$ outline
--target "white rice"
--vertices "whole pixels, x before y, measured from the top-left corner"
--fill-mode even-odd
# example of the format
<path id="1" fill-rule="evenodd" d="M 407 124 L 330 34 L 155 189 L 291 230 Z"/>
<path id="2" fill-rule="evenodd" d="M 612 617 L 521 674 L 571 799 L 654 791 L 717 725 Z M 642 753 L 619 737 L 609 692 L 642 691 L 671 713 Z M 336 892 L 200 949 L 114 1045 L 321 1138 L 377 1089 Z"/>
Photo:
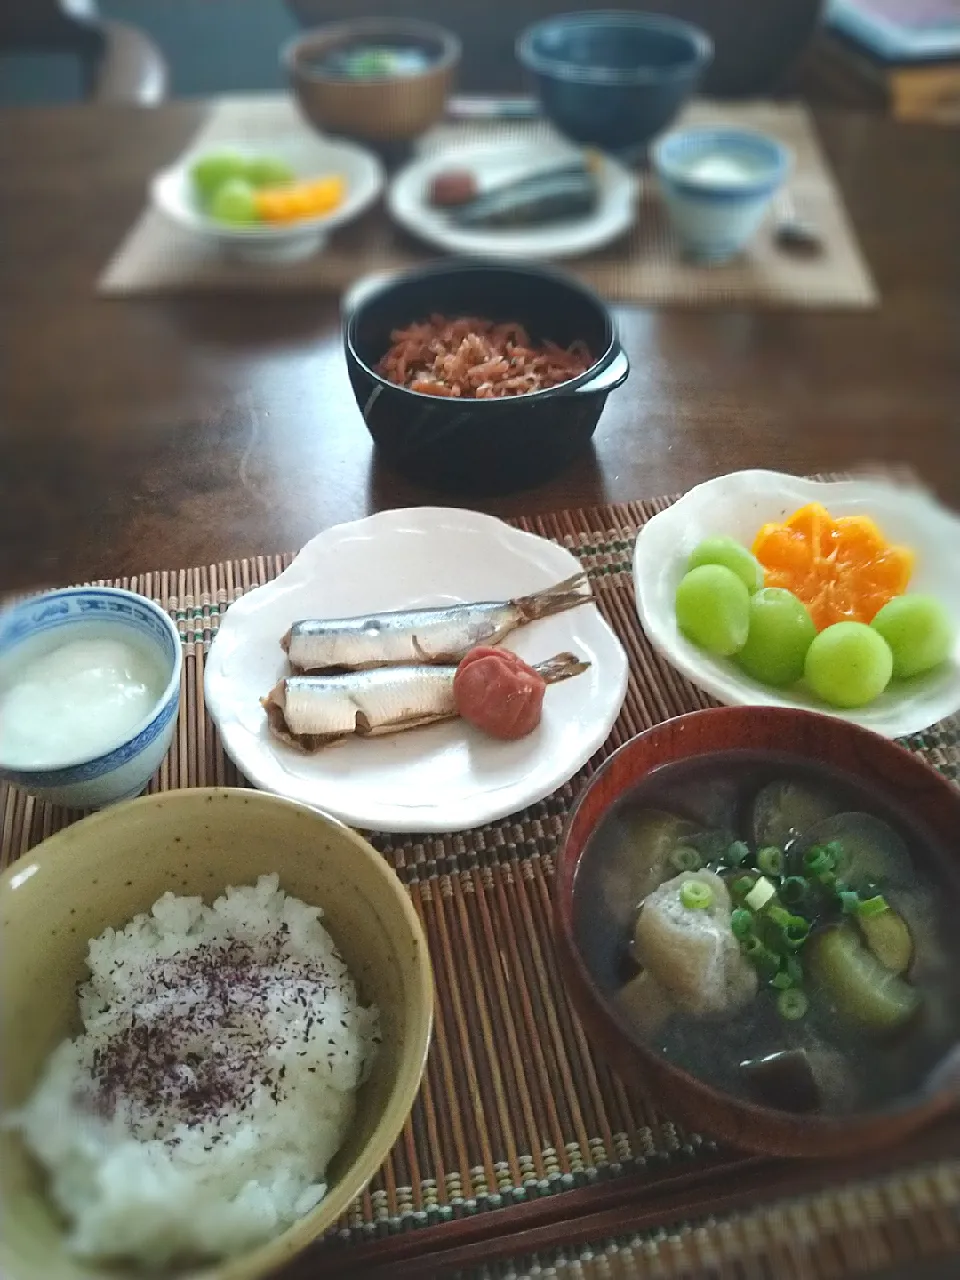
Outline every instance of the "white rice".
<path id="1" fill-rule="evenodd" d="M 282 893 L 276 876 L 262 876 L 255 887 L 231 888 L 209 908 L 198 898 L 164 896 L 120 931 L 109 928 L 89 945 L 90 979 L 78 993 L 85 1033 L 60 1045 L 49 1058 L 34 1094 L 12 1121 L 50 1175 L 53 1197 L 70 1222 L 69 1247 L 81 1257 L 128 1258 L 148 1265 L 240 1253 L 281 1231 L 317 1204 L 325 1193 L 324 1172 L 346 1134 L 354 1112 L 354 1091 L 367 1073 L 379 1038 L 377 1009 L 360 1007 L 355 986 L 316 909 Z"/>

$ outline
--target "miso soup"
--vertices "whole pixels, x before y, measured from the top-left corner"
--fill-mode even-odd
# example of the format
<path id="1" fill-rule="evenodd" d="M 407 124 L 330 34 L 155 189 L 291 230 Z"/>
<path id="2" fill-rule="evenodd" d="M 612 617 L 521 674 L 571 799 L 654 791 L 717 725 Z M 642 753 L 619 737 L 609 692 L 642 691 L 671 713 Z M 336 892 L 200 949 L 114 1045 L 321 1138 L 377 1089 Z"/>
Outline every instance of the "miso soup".
<path id="1" fill-rule="evenodd" d="M 959 869 L 919 820 L 855 778 L 783 756 L 746 750 L 719 753 L 655 769 L 607 815 L 583 852 L 574 889 L 574 929 L 584 961 L 608 1003 L 634 1038 L 721 1091 L 780 1109 L 836 1114 L 880 1108 L 918 1089 L 957 1041 L 960 1024 L 960 933 L 951 915 L 960 899 Z"/>

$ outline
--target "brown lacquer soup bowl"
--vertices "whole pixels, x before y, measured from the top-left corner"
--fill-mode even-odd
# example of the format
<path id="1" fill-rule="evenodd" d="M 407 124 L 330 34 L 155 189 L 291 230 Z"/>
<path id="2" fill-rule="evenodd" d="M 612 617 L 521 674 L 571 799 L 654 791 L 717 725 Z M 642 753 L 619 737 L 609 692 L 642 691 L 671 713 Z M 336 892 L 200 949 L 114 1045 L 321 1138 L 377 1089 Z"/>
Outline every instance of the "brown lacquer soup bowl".
<path id="1" fill-rule="evenodd" d="M 626 1079 L 638 1079 L 689 1126 L 741 1148 L 770 1154 L 825 1157 L 856 1154 L 899 1140 L 955 1107 L 960 1097 L 960 940 L 955 924 L 960 903 L 960 789 L 907 750 L 846 721 L 795 709 L 736 707 L 703 711 L 664 722 L 623 745 L 592 777 L 568 820 L 558 859 L 555 918 L 559 963 L 591 1044 Z"/>

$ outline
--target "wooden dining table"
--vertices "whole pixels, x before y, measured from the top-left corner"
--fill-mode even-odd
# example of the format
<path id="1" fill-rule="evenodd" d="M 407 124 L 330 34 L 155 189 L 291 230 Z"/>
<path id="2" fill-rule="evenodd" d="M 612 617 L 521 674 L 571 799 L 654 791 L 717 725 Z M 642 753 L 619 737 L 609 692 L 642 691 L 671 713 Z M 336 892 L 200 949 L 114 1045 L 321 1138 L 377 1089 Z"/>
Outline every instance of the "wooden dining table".
<path id="1" fill-rule="evenodd" d="M 209 104 L 191 100 L 148 110 L 95 106 L 6 110 L 0 122 L 0 592 L 290 552 L 322 528 L 391 507 L 462 502 L 402 480 L 378 460 L 350 390 L 342 355 L 337 297 L 264 292 L 126 298 L 97 296 L 96 279 L 143 207 L 149 175 L 176 156 L 203 122 Z M 945 502 L 960 508 L 960 150 L 956 131 L 899 124 L 868 114 L 822 112 L 814 118 L 879 293 L 879 306 L 851 310 L 617 307 L 615 316 L 633 369 L 628 383 L 609 399 L 591 450 L 561 476 L 537 488 L 468 504 L 508 518 L 652 498 L 736 469 L 760 466 L 797 473 L 842 471 L 868 464 L 904 465 Z M 954 1263 L 916 1261 L 910 1275 L 952 1276 Z M 611 1198 L 608 1218 L 596 1214 L 596 1239 L 608 1235 L 621 1219 Z M 956 1154 L 960 1129 L 951 1123 L 937 1141 L 944 1154 Z M 797 1174 L 797 1188 L 815 1186 L 822 1175 L 810 1166 Z M 726 1191 L 720 1185 L 701 1212 L 721 1212 Z M 472 1256 L 466 1243 L 449 1265 L 467 1268 Z M 763 1169 L 740 1196 L 762 1195 Z M 542 1247 L 550 1230 L 542 1225 L 533 1246 Z M 648 1226 L 666 1208 L 646 1208 Z M 414 1259 L 400 1274 L 418 1274 Z"/>
<path id="2" fill-rule="evenodd" d="M 295 549 L 321 528 L 389 507 L 458 501 L 399 479 L 378 461 L 352 396 L 341 355 L 337 297 L 264 293 L 119 299 L 96 296 L 96 278 L 143 207 L 150 174 L 177 155 L 206 116 L 207 104 L 191 100 L 151 110 L 92 106 L 7 110 L 0 122 L 0 590 Z M 944 499 L 960 507 L 960 253 L 960 152 L 955 130 L 894 123 L 868 114 L 818 114 L 817 126 L 880 293 L 880 306 L 858 311 L 617 308 L 617 318 L 633 370 L 626 386 L 610 397 L 591 451 L 560 477 L 534 490 L 474 504 L 499 515 L 526 514 L 675 493 L 717 474 L 745 467 L 769 467 L 800 473 L 844 469 L 867 462 L 906 463 Z"/>

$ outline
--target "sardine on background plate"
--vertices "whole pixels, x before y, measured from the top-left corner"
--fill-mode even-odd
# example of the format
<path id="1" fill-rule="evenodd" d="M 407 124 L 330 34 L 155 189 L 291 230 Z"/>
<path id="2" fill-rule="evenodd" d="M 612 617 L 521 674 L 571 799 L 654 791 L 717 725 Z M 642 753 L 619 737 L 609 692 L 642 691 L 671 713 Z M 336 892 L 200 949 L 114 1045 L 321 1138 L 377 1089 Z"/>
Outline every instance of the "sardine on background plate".
<path id="1" fill-rule="evenodd" d="M 272 734 L 286 743 L 309 753 L 344 738 L 377 736 L 457 718 L 453 687 L 457 665 L 413 665 L 332 675 L 293 676 L 282 679 L 262 701 Z M 565 652 L 533 666 L 549 686 L 585 672 L 590 664 Z"/>
<path id="2" fill-rule="evenodd" d="M 297 672 L 316 672 L 340 669 L 354 671 L 407 664 L 456 664 L 471 649 L 481 644 L 496 645 L 518 627 L 568 610 L 593 599 L 587 575 L 583 571 L 551 587 L 513 600 L 459 604 L 451 606 L 388 612 L 330 620 L 306 620 L 295 622 L 280 642 Z"/>
<path id="3" fill-rule="evenodd" d="M 478 194 L 473 200 L 449 210 L 450 220 L 461 227 L 492 228 L 529 227 L 586 216 L 596 209 L 600 196 L 599 184 L 594 174 L 583 163 L 548 172 L 532 174 Z"/>

